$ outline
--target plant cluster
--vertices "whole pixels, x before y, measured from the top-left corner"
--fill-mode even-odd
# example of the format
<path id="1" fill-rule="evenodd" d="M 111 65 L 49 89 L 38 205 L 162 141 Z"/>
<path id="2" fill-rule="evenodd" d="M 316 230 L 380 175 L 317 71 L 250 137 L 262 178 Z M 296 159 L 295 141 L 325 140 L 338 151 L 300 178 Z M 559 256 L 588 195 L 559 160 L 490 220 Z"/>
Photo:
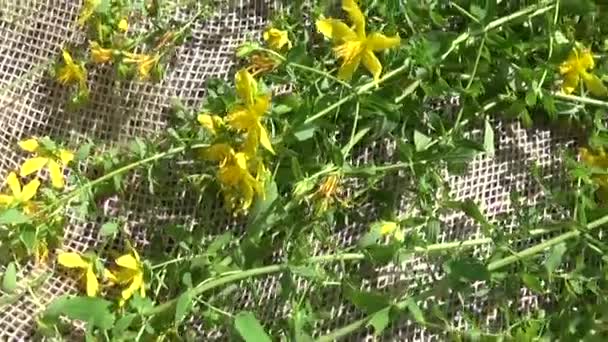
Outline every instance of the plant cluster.
<path id="1" fill-rule="evenodd" d="M 432 332 L 457 340 L 601 340 L 606 337 L 605 295 L 608 291 L 603 265 L 608 249 L 602 229 L 608 222 L 605 202 L 608 195 L 608 133 L 605 126 L 607 53 L 605 5 L 588 0 L 497 1 L 493 0 L 436 1 L 341 1 L 313 5 L 314 26 L 302 19 L 305 6 L 297 0 L 278 13 L 259 41 L 246 42 L 234 52 L 244 65 L 236 70 L 233 83 L 209 79 L 203 108 L 188 109 L 176 101 L 168 132 L 107 150 L 88 143 L 74 152 L 44 136 L 17 143 L 23 151 L 34 155 L 6 177 L 6 193 L 0 196 L 0 240 L 4 264 L 3 289 L 8 300 L 35 293 L 39 279 L 16 281 L 23 262 L 33 257 L 40 263 L 53 263 L 81 282 L 82 296 L 61 296 L 40 312 L 37 333 L 42 337 L 61 337 L 70 333 L 70 320 L 85 321 L 85 336 L 92 340 L 196 340 L 196 329 L 187 318 L 194 315 L 206 329 L 224 329 L 247 341 L 291 340 L 298 341 L 334 341 L 366 329 L 380 337 L 392 322 L 406 318 Z M 576 138 L 581 149 L 559 151 L 567 176 L 549 181 L 538 164 L 528 171 L 543 194 L 539 204 L 529 205 L 523 193 L 511 192 L 512 213 L 505 214 L 519 227 L 508 230 L 501 217 L 486 218 L 482 203 L 455 198 L 445 175 L 462 175 L 476 158 L 492 158 L 497 154 L 494 121 L 520 121 L 525 127 L 565 127 L 582 133 Z M 150 228 L 151 244 L 142 247 L 125 227 L 126 217 L 110 217 L 98 230 L 105 243 L 100 248 L 79 253 L 62 249 L 61 239 L 70 214 L 87 221 L 99 214 L 96 199 L 109 194 L 123 195 L 129 187 L 129 171 L 145 176 L 151 195 L 156 195 L 168 174 L 199 194 L 202 202 L 221 201 L 227 214 L 243 224 L 244 232 L 229 229 L 210 240 L 206 238 L 213 223 L 202 223 L 191 231 L 179 224 Z M 130 37 L 134 15 L 126 1 L 86 1 L 79 21 L 91 39 L 88 63 L 72 59 L 82 50 L 65 51 L 56 71 L 60 83 L 73 84 L 79 94 L 86 92 L 86 73 L 92 63 L 112 63 L 119 75 L 160 76 L 164 58 L 198 17 L 181 26 Z M 390 264 L 402 265 L 419 256 L 442 266 L 433 283 L 399 287 L 392 291 L 368 290 L 369 270 Z M 233 312 L 235 291 L 246 291 L 261 302 L 263 291 L 254 279 L 270 275 L 279 277 L 278 295 L 287 310 L 280 320 L 262 321 L 257 310 Z M 319 327 L 332 321 L 321 295 L 331 290 L 361 313 L 358 318 L 322 336 Z M 448 229 L 445 216 L 459 212 L 479 226 L 480 238 L 446 241 L 439 236 Z M 500 313 L 501 325 L 486 324 L 466 302 L 490 297 Z M 396 153 L 358 163 L 358 150 L 384 139 L 395 143 Z M 548 300 L 549 305 L 521 313 L 518 301 L 522 287 Z M 351 245 L 338 244 L 334 237 L 351 224 L 367 228 Z M 465 332 L 444 309 L 456 298 L 464 303 L 461 315 L 468 325 Z M 71 166 L 85 162 L 100 175 L 96 178 Z M 104 249 L 123 244 L 123 250 Z"/>

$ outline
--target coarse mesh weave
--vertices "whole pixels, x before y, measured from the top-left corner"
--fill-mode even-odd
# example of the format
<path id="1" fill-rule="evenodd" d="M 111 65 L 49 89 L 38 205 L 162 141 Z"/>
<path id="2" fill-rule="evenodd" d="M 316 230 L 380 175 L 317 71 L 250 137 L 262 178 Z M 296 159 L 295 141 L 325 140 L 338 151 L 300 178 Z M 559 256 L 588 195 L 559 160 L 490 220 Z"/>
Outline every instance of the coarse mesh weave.
<path id="1" fill-rule="evenodd" d="M 59 54 L 62 46 L 83 42 L 84 38 L 76 26 L 80 1 L 66 0 L 28 1 L 8 0 L 0 10 L 0 88 L 9 90 L 0 94 L 0 178 L 4 179 L 9 172 L 18 168 L 25 158 L 15 147 L 17 142 L 25 137 L 46 135 L 74 146 L 88 138 L 100 140 L 110 145 L 137 136 L 154 136 L 166 127 L 171 99 L 178 98 L 189 107 L 198 107 L 205 93 L 205 81 L 211 77 L 230 77 L 234 63 L 234 49 L 247 38 L 259 36 L 273 10 L 281 7 L 270 0 L 225 0 L 212 18 L 194 24 L 192 37 L 179 50 L 164 79 L 158 83 L 123 82 L 118 85 L 103 69 L 92 75 L 90 104 L 75 112 L 67 111 L 68 91 L 55 83 L 44 70 Z M 488 218 L 507 230 L 515 228 L 509 194 L 516 190 L 525 194 L 531 206 L 544 194 L 530 175 L 530 167 L 535 163 L 541 167 L 541 176 L 558 180 L 562 173 L 559 151 L 574 142 L 566 133 L 540 129 L 525 129 L 515 122 L 498 123 L 496 134 L 497 151 L 495 158 L 479 157 L 468 168 L 465 176 L 448 176 L 453 197 L 460 200 L 471 199 L 481 205 Z M 159 227 L 165 222 L 179 222 L 191 228 L 202 222 L 210 222 L 209 238 L 228 229 L 237 230 L 242 227 L 210 200 L 199 206 L 189 190 L 169 187 L 166 193 L 151 194 L 135 178 L 132 187 L 119 206 L 128 212 L 129 227 L 138 245 L 147 245 L 145 227 Z M 24 284 L 42 274 L 41 285 L 34 291 L 25 293 L 16 300 L 0 305 L 0 340 L 26 340 L 32 337 L 37 313 L 55 298 L 66 293 L 77 294 L 77 283 L 54 266 L 44 268 L 29 266 L 19 277 L 19 283 Z M 397 294 L 406 289 L 425 289 L 442 276 L 441 261 L 417 257 L 399 265 L 392 265 L 365 272 L 354 266 L 351 270 L 364 273 L 366 286 Z M 290 308 L 278 297 L 279 279 L 276 275 L 249 282 L 232 295 L 230 311 L 253 310 L 263 322 L 286 316 Z M 462 314 L 463 306 L 477 314 L 478 322 L 489 327 L 502 325 L 501 317 L 489 294 L 468 299 L 450 298 L 447 314 L 457 328 L 468 329 Z M 321 291 L 316 301 L 324 305 L 329 318 L 316 327 L 316 334 L 321 335 L 364 315 L 344 300 L 337 287 Z M 344 226 L 334 228 L 336 242 L 342 246 L 353 245 L 379 216 L 373 202 L 352 211 L 352 219 L 347 217 Z M 100 222 L 82 222 L 72 218 L 66 228 L 64 249 L 83 252 L 98 245 Z M 443 218 L 440 235 L 441 242 L 482 236 L 479 227 L 462 215 L 450 215 Z M 385 340 L 437 340 L 443 337 L 431 334 L 413 321 L 403 319 L 392 324 L 383 334 Z M 395 147 L 392 141 L 378 141 L 375 145 L 357 149 L 355 164 L 381 163 L 393 157 Z M 541 300 L 522 287 L 520 297 L 513 300 L 523 312 L 539 306 Z M 192 323 L 203 337 L 214 339 L 230 339 L 230 332 L 207 327 L 193 319 Z M 351 336 L 352 340 L 372 340 L 372 331 L 368 327 Z M 387 181 L 386 187 L 399 185 L 403 178 Z M 108 214 L 112 213 L 113 203 L 110 199 L 106 205 Z M 488 249 L 478 248 L 473 252 L 479 257 Z M 256 296 L 249 290 L 253 287 L 258 289 Z M 403 207 L 407 206 L 407 198 L 403 197 Z"/>

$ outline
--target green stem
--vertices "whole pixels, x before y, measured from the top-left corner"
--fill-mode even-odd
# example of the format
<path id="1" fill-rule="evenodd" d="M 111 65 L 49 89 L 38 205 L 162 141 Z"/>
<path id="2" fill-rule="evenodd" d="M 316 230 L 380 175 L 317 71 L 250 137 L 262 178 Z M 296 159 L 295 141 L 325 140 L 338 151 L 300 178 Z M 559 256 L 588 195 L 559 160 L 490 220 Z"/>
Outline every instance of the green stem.
<path id="1" fill-rule="evenodd" d="M 290 265 L 286 263 L 260 267 L 229 274 L 230 275 L 220 275 L 214 279 L 204 282 L 189 290 L 192 298 L 223 285 L 237 281 L 262 275 L 277 273 L 285 271 L 289 269 Z M 313 257 L 307 260 L 307 263 L 320 263 L 342 261 L 350 261 L 363 260 L 365 256 L 359 253 L 346 253 L 344 254 L 335 254 Z M 158 314 L 172 308 L 177 299 L 173 299 L 144 312 L 144 315 L 148 316 Z"/>
<path id="2" fill-rule="evenodd" d="M 407 64 L 393 70 L 385 75 L 377 81 L 373 80 L 361 86 L 354 92 L 342 98 L 328 107 L 316 113 L 304 121 L 304 124 L 308 124 L 324 116 L 343 104 L 349 101 L 355 97 L 364 93 L 370 90 L 375 87 L 377 87 L 382 83 L 406 70 L 408 68 Z"/>
<path id="3" fill-rule="evenodd" d="M 277 52 L 273 50 L 261 47 L 256 50 L 267 53 L 271 55 L 290 66 L 299 69 L 310 72 L 315 73 L 324 77 L 332 80 L 340 84 L 349 89 L 352 89 L 352 86 L 348 83 L 332 75 L 327 72 L 311 67 L 297 63 L 288 61 L 284 56 Z"/>
<path id="4" fill-rule="evenodd" d="M 608 108 L 608 102 L 593 99 L 585 97 L 583 97 L 572 95 L 568 95 L 563 93 L 557 92 L 553 92 L 553 96 L 561 100 L 563 100 L 571 102 L 576 102 L 586 104 L 593 105 L 601 107 Z"/>
<path id="5" fill-rule="evenodd" d="M 73 190 L 57 201 L 53 204 L 59 207 L 52 214 L 56 214 L 63 206 L 79 196 L 85 191 L 90 189 L 97 185 L 106 181 L 120 174 L 125 173 L 141 166 L 163 158 L 183 152 L 188 148 L 194 149 L 208 147 L 208 144 L 197 144 L 190 146 L 183 146 L 172 148 L 166 151 L 158 153 L 152 156 L 142 159 L 119 168 L 81 186 Z M 38 215 L 43 214 L 48 211 L 49 207 L 39 211 Z"/>
<path id="6" fill-rule="evenodd" d="M 486 268 L 490 271 L 494 271 L 526 258 L 533 256 L 553 246 L 578 236 L 582 233 L 579 229 L 565 233 L 534 246 L 526 249 L 511 256 L 490 263 Z M 318 342 L 322 341 L 324 342 L 333 341 L 348 335 L 367 324 L 372 319 L 373 314 L 368 316 L 347 325 L 317 339 Z M 586 230 L 591 230 L 608 223 L 608 214 L 586 225 Z M 485 244 L 490 239 L 470 240 L 469 247 L 480 244 Z M 530 232 L 530 236 L 538 235 L 551 231 L 543 229 L 537 229 Z M 394 305 L 399 308 L 403 309 L 407 303 L 407 301 L 400 301 Z M 440 249 L 448 246 L 453 248 L 456 243 L 452 243 L 452 245 L 436 246 L 432 249 Z M 462 241 L 462 244 L 467 243 Z"/>

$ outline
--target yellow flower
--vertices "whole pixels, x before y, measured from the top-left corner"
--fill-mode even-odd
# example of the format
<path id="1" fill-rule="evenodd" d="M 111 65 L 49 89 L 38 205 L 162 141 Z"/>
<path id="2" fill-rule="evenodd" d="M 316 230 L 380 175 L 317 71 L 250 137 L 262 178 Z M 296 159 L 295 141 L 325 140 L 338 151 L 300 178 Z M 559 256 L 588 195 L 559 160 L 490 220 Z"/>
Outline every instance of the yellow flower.
<path id="1" fill-rule="evenodd" d="M 398 229 L 398 225 L 396 222 L 390 221 L 380 221 L 378 224 L 380 234 L 383 236 L 389 236 L 393 238 L 398 241 L 403 242 L 404 238 L 404 234 L 402 230 Z"/>
<path id="2" fill-rule="evenodd" d="M 118 29 L 122 32 L 126 32 L 128 30 L 129 24 L 128 26 L 128 21 L 124 18 L 120 20 L 118 24 Z"/>
<path id="3" fill-rule="evenodd" d="M 82 89 L 86 86 L 86 71 L 84 67 L 75 63 L 72 58 L 70 54 L 67 50 L 63 50 L 62 54 L 64 63 L 57 71 L 57 78 L 60 83 L 64 85 L 69 85 L 77 82 Z"/>
<path id="4" fill-rule="evenodd" d="M 597 155 L 585 148 L 580 148 L 579 152 L 582 163 L 589 167 L 601 169 L 608 172 L 608 156 L 603 149 L 598 150 Z M 604 188 L 608 188 L 608 174 L 599 174 L 597 175 L 593 175 L 593 180 L 599 185 Z"/>
<path id="5" fill-rule="evenodd" d="M 265 168 L 261 162 L 257 162 L 257 177 L 254 177 L 249 170 L 249 159 L 247 154 L 242 152 L 235 152 L 228 144 L 214 144 L 206 152 L 206 157 L 211 160 L 219 162 L 218 178 L 223 190 L 227 204 L 234 209 L 239 209 L 246 211 L 252 203 L 255 195 L 264 196 L 263 189 L 263 180 L 262 178 L 265 173 Z"/>
<path id="6" fill-rule="evenodd" d="M 128 285 L 127 288 L 123 289 L 119 305 L 123 306 L 138 290 L 141 297 L 145 297 L 144 268 L 137 251 L 131 248 L 131 253 L 123 255 L 115 259 L 115 263 L 122 268 L 121 269 L 113 273 L 113 277 L 110 278 L 112 282 L 122 285 Z"/>
<path id="7" fill-rule="evenodd" d="M 69 252 L 64 252 L 58 255 L 58 263 L 63 266 L 69 268 L 74 268 L 81 269 L 85 276 L 86 292 L 89 297 L 95 297 L 99 291 L 99 282 L 95 273 L 94 268 L 94 264 L 91 260 L 86 260 L 77 253 Z"/>
<path id="8" fill-rule="evenodd" d="M 562 87 L 562 91 L 567 94 L 570 94 L 576 91 L 579 85 L 581 79 L 582 79 L 587 89 L 595 96 L 604 96 L 608 94 L 608 89 L 605 87 L 600 78 L 589 72 L 595 68 L 594 56 L 589 49 L 584 49 L 577 46 L 571 52 L 567 60 L 560 65 L 560 72 L 564 79 Z"/>
<path id="9" fill-rule="evenodd" d="M 133 63 L 137 64 L 138 72 L 140 80 L 144 80 L 148 78 L 151 70 L 157 64 L 160 59 L 159 55 L 136 54 L 132 53 L 125 53 L 126 57 L 123 61 L 126 63 Z"/>
<path id="10" fill-rule="evenodd" d="M 96 42 L 92 42 L 90 43 L 91 55 L 91 59 L 94 63 L 101 64 L 111 61 L 113 53 L 113 49 L 103 48 Z"/>
<path id="11" fill-rule="evenodd" d="M 321 214 L 325 212 L 338 199 L 338 195 L 340 188 L 341 177 L 337 174 L 333 174 L 324 178 L 316 191 L 311 195 L 317 200 L 315 202 L 317 214 Z"/>
<path id="12" fill-rule="evenodd" d="M 274 28 L 268 28 L 263 34 L 263 39 L 267 44 L 269 48 L 276 51 L 281 50 L 286 44 L 288 50 L 292 48 L 292 44 L 288 37 L 288 31 L 281 30 Z"/>
<path id="13" fill-rule="evenodd" d="M 85 0 L 79 16 L 78 23 L 81 26 L 83 26 L 93 14 L 98 6 L 100 5 L 101 1 L 102 0 Z"/>
<path id="14" fill-rule="evenodd" d="M 249 58 L 250 65 L 246 69 L 253 75 L 259 75 L 270 71 L 276 68 L 279 64 L 281 63 L 274 58 L 263 53 L 253 53 Z"/>
<path id="15" fill-rule="evenodd" d="M 64 169 L 74 158 L 74 154 L 68 150 L 60 149 L 56 152 L 41 150 L 39 142 L 34 138 L 32 138 L 19 142 L 19 146 L 24 150 L 36 154 L 36 156 L 25 161 L 20 170 L 20 176 L 25 177 L 41 170 L 46 166 L 48 169 L 53 187 L 60 189 L 64 187 L 65 184 L 63 174 Z"/>
<path id="16" fill-rule="evenodd" d="M 221 127 L 223 125 L 223 121 L 222 118 L 216 115 L 203 114 L 199 114 L 197 118 L 197 121 L 214 135 L 217 133 L 217 129 Z"/>
<path id="17" fill-rule="evenodd" d="M 267 132 L 261 121 L 263 116 L 270 107 L 271 96 L 268 94 L 258 94 L 257 82 L 247 70 L 241 69 L 235 76 L 236 89 L 238 97 L 243 104 L 238 106 L 228 115 L 227 120 L 228 124 L 234 128 L 239 130 L 243 130 L 247 132 L 247 136 L 245 144 L 245 149 L 247 153 L 253 155 L 259 144 L 260 144 L 269 151 L 274 154 L 274 152 Z"/>
<path id="18" fill-rule="evenodd" d="M 388 37 L 380 33 L 372 33 L 368 36 L 365 31 L 365 18 L 355 0 L 342 0 L 342 8 L 347 14 L 354 26 L 354 30 L 342 21 L 337 19 L 323 19 L 317 20 L 316 24 L 317 30 L 329 39 L 333 41 L 336 46 L 334 50 L 338 57 L 342 59 L 342 64 L 338 73 L 338 77 L 344 80 L 350 80 L 361 62 L 371 73 L 376 81 L 382 72 L 382 65 L 374 53 L 400 45 L 400 36 Z"/>
<path id="19" fill-rule="evenodd" d="M 31 200 L 37 193 L 40 183 L 39 179 L 35 179 L 31 181 L 23 187 L 22 186 L 15 172 L 11 172 L 8 176 L 5 184 L 7 184 L 10 190 L 12 195 L 0 194 L 0 207 L 7 207 L 22 206 L 26 214 L 32 214 L 35 210 L 35 204 Z"/>

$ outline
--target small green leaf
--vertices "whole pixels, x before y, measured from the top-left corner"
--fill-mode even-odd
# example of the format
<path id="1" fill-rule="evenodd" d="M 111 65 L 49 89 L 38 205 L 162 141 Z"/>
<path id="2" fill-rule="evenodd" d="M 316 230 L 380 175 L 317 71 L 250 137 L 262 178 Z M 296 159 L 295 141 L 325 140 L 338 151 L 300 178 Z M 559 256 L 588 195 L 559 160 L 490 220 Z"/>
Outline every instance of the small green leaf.
<path id="1" fill-rule="evenodd" d="M 389 306 L 390 302 L 387 296 L 377 293 L 365 291 L 360 290 L 349 284 L 345 286 L 344 290 L 346 298 L 351 302 L 359 309 L 367 313 L 373 313 L 382 309 Z"/>
<path id="2" fill-rule="evenodd" d="M 28 223 L 31 221 L 29 217 L 25 215 L 17 209 L 13 208 L 4 211 L 0 213 L 0 225 L 16 224 L 21 224 Z"/>
<path id="3" fill-rule="evenodd" d="M 17 274 L 16 267 L 14 262 L 10 262 L 7 267 L 3 277 L 2 286 L 4 291 L 10 293 L 14 292 L 17 288 Z"/>
<path id="4" fill-rule="evenodd" d="M 492 127 L 488 119 L 485 120 L 484 142 L 484 149 L 488 157 L 494 157 L 495 153 L 495 143 L 494 132 Z"/>
<path id="5" fill-rule="evenodd" d="M 544 291 L 541 283 L 538 277 L 535 276 L 527 273 L 522 275 L 522 280 L 525 285 L 533 291 L 538 294 L 542 294 Z"/>
<path id="6" fill-rule="evenodd" d="M 305 141 L 311 139 L 314 135 L 316 128 L 315 126 L 305 125 L 304 126 L 298 127 L 293 133 L 296 139 L 300 142 Z"/>
<path id="7" fill-rule="evenodd" d="M 562 263 L 562 259 L 565 252 L 566 252 L 567 248 L 565 243 L 560 243 L 552 248 L 549 255 L 545 261 L 544 265 L 548 273 L 553 273 L 554 270 Z"/>
<path id="8" fill-rule="evenodd" d="M 460 210 L 470 217 L 477 221 L 479 223 L 485 226 L 489 226 L 490 224 L 487 219 L 482 213 L 477 204 L 470 199 L 467 199 L 463 201 L 452 201 L 445 204 L 449 208 Z"/>
<path id="9" fill-rule="evenodd" d="M 100 233 L 100 235 L 104 237 L 109 236 L 111 236 L 118 232 L 118 223 L 114 222 L 107 222 L 101 226 Z"/>
<path id="10" fill-rule="evenodd" d="M 475 281 L 490 280 L 490 273 L 485 265 L 483 265 L 479 260 L 472 258 L 466 257 L 460 259 L 452 260 L 445 264 L 444 267 L 451 278 L 454 280 L 466 282 L 471 281 Z"/>
<path id="11" fill-rule="evenodd" d="M 272 341 L 266 332 L 265 332 L 263 327 L 254 315 L 250 312 L 240 312 L 235 318 L 234 325 L 237 331 L 245 342 L 270 342 Z"/>
<path id="12" fill-rule="evenodd" d="M 416 130 L 414 132 L 414 141 L 415 149 L 418 153 L 419 152 L 426 150 L 430 144 L 432 140 L 428 136 Z"/>
<path id="13" fill-rule="evenodd" d="M 410 298 L 410 299 L 407 300 L 407 307 L 409 311 L 417 322 L 425 324 L 424 323 L 426 322 L 422 311 L 418 305 L 414 300 Z"/>
<path id="14" fill-rule="evenodd" d="M 387 307 L 374 313 L 368 323 L 368 327 L 370 324 L 374 329 L 374 335 L 378 336 L 383 332 L 390 322 L 390 311 L 391 307 Z"/>
<path id="15" fill-rule="evenodd" d="M 137 316 L 136 314 L 127 314 L 118 320 L 117 320 L 112 330 L 112 334 L 115 336 L 118 336 L 129 328 L 134 320 Z"/>
<path id="16" fill-rule="evenodd" d="M 24 229 L 23 229 L 19 236 L 20 239 L 26 248 L 28 252 L 28 253 L 32 253 L 34 250 L 36 246 L 37 241 L 36 236 L 36 231 L 34 227 L 28 227 Z"/>
<path id="17" fill-rule="evenodd" d="M 176 303 L 175 322 L 176 327 L 183 320 L 193 307 L 193 299 L 189 290 L 180 295 Z"/>
<path id="18" fill-rule="evenodd" d="M 84 321 L 103 330 L 107 330 L 112 328 L 114 323 L 115 318 L 114 314 L 109 311 L 112 302 L 96 297 L 75 297 L 61 296 L 53 301 L 46 310 L 43 316 L 57 318 L 63 314 L 70 319 Z"/>
<path id="19" fill-rule="evenodd" d="M 90 155 L 92 147 L 95 145 L 91 143 L 87 143 L 83 145 L 76 151 L 75 155 L 75 159 L 79 161 L 83 161 Z"/>
<path id="20" fill-rule="evenodd" d="M 529 89 L 526 94 L 525 99 L 526 104 L 530 107 L 536 105 L 537 99 L 537 95 L 534 89 Z"/>

